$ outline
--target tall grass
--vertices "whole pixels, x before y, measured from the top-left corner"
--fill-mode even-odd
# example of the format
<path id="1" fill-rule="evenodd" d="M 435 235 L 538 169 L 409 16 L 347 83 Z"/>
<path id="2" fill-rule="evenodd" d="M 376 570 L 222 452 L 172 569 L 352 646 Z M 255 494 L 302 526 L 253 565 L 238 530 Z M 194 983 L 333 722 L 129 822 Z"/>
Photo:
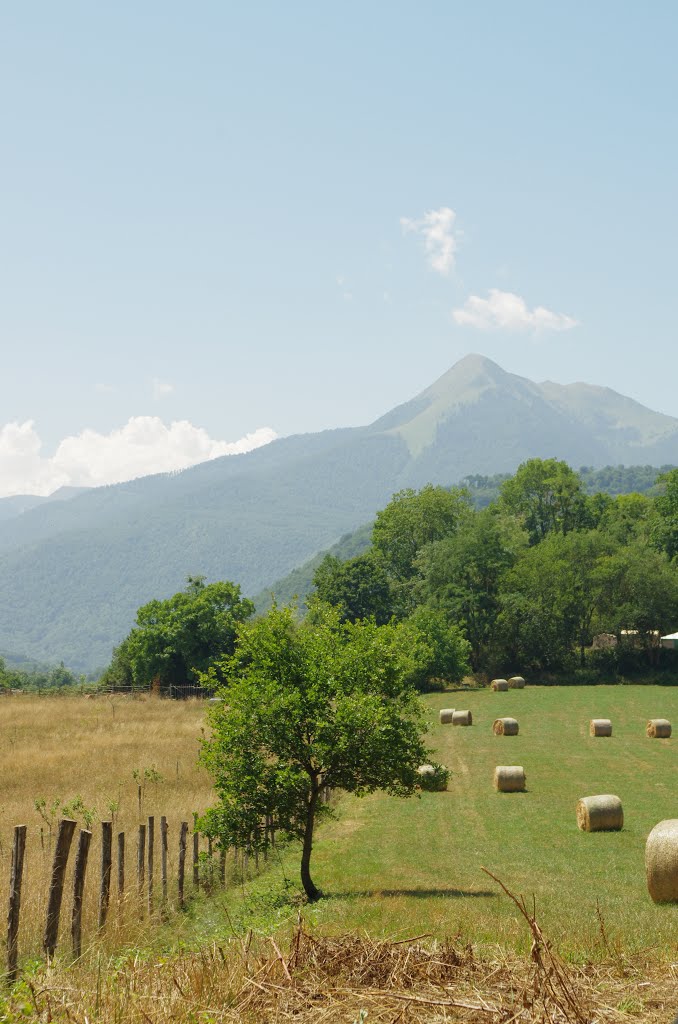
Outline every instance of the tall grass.
<path id="1" fill-rule="evenodd" d="M 192 826 L 194 812 L 202 813 L 211 802 L 211 779 L 197 761 L 204 722 L 204 702 L 192 700 L 179 702 L 125 697 L 39 697 L 32 695 L 18 695 L 0 699 L 0 893 L 4 902 L 8 888 L 13 826 L 25 823 L 28 828 L 20 932 L 21 958 L 40 953 L 56 828 L 65 803 L 82 828 L 93 814 L 91 827 L 93 835 L 88 867 L 83 920 L 84 945 L 95 941 L 110 949 L 141 943 L 158 921 L 141 914 L 136 894 L 136 846 L 138 825 L 151 815 L 155 816 L 155 893 L 160 896 L 160 815 L 166 815 L 169 823 L 169 892 L 175 900 L 179 826 L 184 819 Z M 111 909 L 105 934 L 97 936 L 97 910 L 101 847 L 101 820 L 114 821 L 114 861 Z M 77 830 L 70 856 L 61 921 L 59 950 L 70 949 L 70 914 L 73 865 L 77 840 Z M 120 830 L 126 833 L 126 895 L 120 904 L 116 892 L 116 836 Z M 187 863 L 187 892 L 190 888 L 190 854 Z"/>

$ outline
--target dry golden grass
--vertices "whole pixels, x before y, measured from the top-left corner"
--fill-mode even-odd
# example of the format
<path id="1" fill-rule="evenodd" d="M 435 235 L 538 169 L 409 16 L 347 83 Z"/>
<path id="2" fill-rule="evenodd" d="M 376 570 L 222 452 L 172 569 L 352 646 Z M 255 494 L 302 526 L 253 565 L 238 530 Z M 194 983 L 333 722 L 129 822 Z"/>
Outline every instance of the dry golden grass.
<path id="1" fill-rule="evenodd" d="M 104 944 L 110 948 L 141 941 L 151 922 L 140 917 L 136 895 L 136 849 L 138 824 L 152 814 L 155 818 L 155 892 L 159 894 L 160 816 L 165 814 L 169 824 L 169 894 L 175 899 L 179 825 L 185 819 L 192 826 L 193 812 L 202 813 L 213 799 L 210 778 L 197 762 L 205 715 L 205 702 L 113 697 L 39 697 L 35 695 L 18 695 L 0 699 L 0 891 L 3 901 L 8 890 L 13 826 L 28 825 L 19 944 L 21 957 L 40 953 L 53 848 L 50 826 L 61 816 L 61 807 L 50 813 L 56 802 L 67 803 L 80 796 L 85 809 L 96 809 L 84 902 L 83 937 L 86 946 L 95 936 L 101 849 L 101 820 L 114 820 L 113 898 Z M 77 841 L 77 830 L 69 861 L 62 911 L 59 950 L 69 949 L 72 872 Z M 126 831 L 126 897 L 119 908 L 116 896 L 116 844 L 118 831 Z M 35 800 L 44 800 L 47 823 L 35 809 Z M 190 888 L 190 853 L 187 862 L 187 892 Z M 84 827 L 82 812 L 71 815 Z M 142 786 L 140 814 L 138 785 Z"/>

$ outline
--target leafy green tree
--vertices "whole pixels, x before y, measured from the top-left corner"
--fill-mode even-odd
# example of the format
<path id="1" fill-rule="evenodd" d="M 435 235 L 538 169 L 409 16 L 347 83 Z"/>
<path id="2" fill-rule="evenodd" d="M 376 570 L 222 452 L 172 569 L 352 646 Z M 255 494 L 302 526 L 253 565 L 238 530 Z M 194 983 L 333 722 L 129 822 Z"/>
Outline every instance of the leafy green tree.
<path id="1" fill-rule="evenodd" d="M 656 551 L 646 540 L 640 539 L 614 552 L 608 560 L 605 569 L 601 606 L 601 614 L 604 628 L 621 636 L 623 631 L 637 631 L 637 641 L 642 647 L 649 662 L 654 664 L 659 653 L 658 637 L 663 633 L 675 630 L 678 619 L 678 569 L 665 553 Z"/>
<path id="2" fill-rule="evenodd" d="M 666 553 L 670 559 L 675 559 L 678 554 L 678 469 L 673 469 L 659 476 L 658 481 L 662 488 L 662 493 L 654 499 L 654 511 L 651 529 L 653 540 L 658 548 Z"/>
<path id="3" fill-rule="evenodd" d="M 470 645 L 458 626 L 449 619 L 443 608 L 429 605 L 419 605 L 405 623 L 414 626 L 416 631 L 413 644 L 417 664 L 410 677 L 417 690 L 422 691 L 441 688 L 443 683 L 459 683 L 470 670 Z"/>
<path id="4" fill-rule="evenodd" d="M 504 511 L 518 518 L 528 533 L 530 544 L 537 544 L 552 532 L 567 533 L 586 524 L 586 502 L 579 476 L 562 460 L 533 458 L 522 464 L 514 476 L 502 484 L 500 494 L 500 505 Z"/>
<path id="5" fill-rule="evenodd" d="M 561 668 L 568 663 L 574 648 L 578 648 L 582 664 L 586 647 L 592 640 L 592 624 L 607 585 L 606 562 L 614 548 L 611 542 L 597 531 L 577 531 L 566 535 L 553 533 L 535 547 L 529 549 L 505 577 L 501 596 L 502 609 L 497 621 L 498 637 L 506 659 L 511 665 L 552 669 Z"/>
<path id="6" fill-rule="evenodd" d="M 500 608 L 500 589 L 502 577 L 515 562 L 519 553 L 526 547 L 526 538 L 522 530 L 501 519 L 494 510 L 485 509 L 476 514 L 460 528 L 457 534 L 427 546 L 419 554 L 417 563 L 421 573 L 421 580 L 418 591 L 423 600 L 444 608 L 450 619 L 459 625 L 470 644 L 470 660 L 474 671 L 484 667 Z"/>
<path id="7" fill-rule="evenodd" d="M 163 601 L 154 600 L 138 609 L 135 627 L 124 641 L 124 658 L 128 660 L 134 683 L 147 685 L 157 678 L 162 689 L 196 679 L 216 661 L 233 652 L 237 625 L 254 613 L 254 605 L 249 599 L 240 597 L 240 587 L 233 583 L 225 581 L 206 584 L 203 577 L 188 577 L 186 589 Z"/>
<path id="8" fill-rule="evenodd" d="M 620 545 L 626 545 L 638 538 L 649 535 L 653 504 L 653 500 L 645 495 L 637 493 L 621 494 L 608 500 L 599 521 L 599 529 Z"/>
<path id="9" fill-rule="evenodd" d="M 411 612 L 415 604 L 412 583 L 417 575 L 416 558 L 420 550 L 427 545 L 454 534 L 462 522 L 466 521 L 472 513 L 468 491 L 457 488 L 446 488 L 429 484 L 420 490 L 406 489 L 395 494 L 387 506 L 377 513 L 372 535 L 373 553 L 382 563 L 392 582 L 392 593 L 397 614 L 405 616 Z"/>
<path id="10" fill-rule="evenodd" d="M 343 561 L 329 554 L 325 557 L 316 570 L 313 579 L 316 595 L 322 602 L 330 604 L 339 609 L 342 618 L 349 621 L 373 617 L 378 625 L 386 623 L 393 615 L 393 603 L 389 578 L 382 564 L 369 553 Z"/>
<path id="11" fill-rule="evenodd" d="M 220 804 L 205 814 L 200 826 L 224 848 L 230 846 L 264 849 L 267 839 L 264 822 L 272 817 L 276 827 L 284 836 L 301 840 L 301 882 L 310 901 L 321 896 L 311 877 L 310 866 L 316 818 L 330 811 L 319 801 L 323 786 L 342 788 L 359 796 L 381 789 L 402 797 L 414 793 L 417 769 L 427 752 L 422 741 L 423 719 L 419 700 L 407 680 L 413 668 L 410 630 L 394 623 L 378 627 L 373 621 L 342 622 L 338 610 L 326 606 L 322 612 L 318 607 L 313 621 L 296 622 L 292 610 L 273 608 L 266 616 L 239 626 L 236 651 L 207 674 L 210 679 L 222 677 L 227 681 L 222 693 L 224 700 L 210 711 L 212 736 L 204 745 L 202 757 L 213 777 Z"/>

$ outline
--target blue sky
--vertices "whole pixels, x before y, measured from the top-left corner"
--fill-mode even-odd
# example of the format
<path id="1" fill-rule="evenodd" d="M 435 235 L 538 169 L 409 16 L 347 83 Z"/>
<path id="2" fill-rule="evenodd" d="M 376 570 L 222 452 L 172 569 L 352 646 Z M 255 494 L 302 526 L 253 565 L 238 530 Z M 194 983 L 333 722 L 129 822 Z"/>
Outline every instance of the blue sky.
<path id="1" fill-rule="evenodd" d="M 486 2 L 374 3 L 83 3 L 30 2 L 0 7 L 0 336 L 3 386 L 0 413 L 0 494 L 123 477 L 131 443 L 141 438 L 150 456 L 144 471 L 222 452 L 225 445 L 266 426 L 281 434 L 368 422 L 422 389 L 468 352 L 480 352 L 530 379 L 601 383 L 678 417 L 678 399 L 672 373 L 678 322 L 675 292 L 678 9 L 675 4 Z M 58 473 L 50 461 L 62 442 Z"/>

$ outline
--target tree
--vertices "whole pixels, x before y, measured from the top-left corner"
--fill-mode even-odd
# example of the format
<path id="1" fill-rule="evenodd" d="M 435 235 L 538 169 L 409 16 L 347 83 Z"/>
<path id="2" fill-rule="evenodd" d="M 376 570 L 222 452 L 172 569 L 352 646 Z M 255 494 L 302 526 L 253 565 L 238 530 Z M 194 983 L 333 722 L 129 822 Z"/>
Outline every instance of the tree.
<path id="1" fill-rule="evenodd" d="M 316 595 L 322 601 L 338 608 L 343 619 L 350 621 L 373 617 L 379 626 L 386 623 L 393 615 L 393 604 L 389 579 L 382 564 L 369 553 L 343 561 L 329 554 L 325 557 L 316 570 L 313 579 Z"/>
<path id="2" fill-rule="evenodd" d="M 484 664 L 500 610 L 499 594 L 502 576 L 514 563 L 526 544 L 525 534 L 509 521 L 504 521 L 490 508 L 477 513 L 453 536 L 426 546 L 419 554 L 417 562 L 422 577 L 418 589 L 422 599 L 445 609 L 449 617 L 459 625 L 470 644 L 470 657 L 473 668 L 478 671 Z"/>
<path id="3" fill-rule="evenodd" d="M 408 614 L 413 609 L 413 597 L 410 583 L 417 573 L 415 560 L 419 551 L 426 545 L 455 533 L 461 523 L 472 514 L 468 492 L 458 488 L 445 488 L 428 484 L 418 492 L 411 489 L 405 489 L 395 494 L 387 506 L 377 513 L 372 536 L 373 551 L 392 580 L 394 598 L 401 614 Z"/>
<path id="4" fill-rule="evenodd" d="M 203 577 L 188 577 L 186 589 L 163 601 L 154 600 L 139 608 L 136 618 L 136 625 L 124 642 L 122 661 L 129 665 L 136 685 L 148 685 L 156 678 L 162 688 L 184 683 L 207 671 L 213 662 L 233 652 L 237 625 L 254 613 L 254 605 L 249 599 L 240 597 L 240 587 L 228 581 L 206 584 Z"/>
<path id="5" fill-rule="evenodd" d="M 498 640 L 510 662 L 515 665 L 553 669 L 561 668 L 566 665 L 575 647 L 579 647 L 580 659 L 583 664 L 585 647 L 590 643 L 592 622 L 600 606 L 607 583 L 606 560 L 613 549 L 612 542 L 597 531 L 577 531 L 566 535 L 554 533 L 535 547 L 529 549 L 504 578 L 500 600 L 502 609 L 497 621 Z"/>
<path id="6" fill-rule="evenodd" d="M 456 624 L 450 620 L 444 609 L 428 605 L 419 605 L 405 623 L 415 627 L 413 646 L 417 664 L 410 678 L 419 692 L 441 687 L 441 682 L 459 683 L 470 670 L 470 644 Z"/>
<path id="7" fill-rule="evenodd" d="M 567 533 L 571 530 L 586 524 L 586 501 L 578 475 L 562 460 L 532 458 L 521 465 L 514 476 L 501 485 L 500 506 L 510 514 L 517 516 L 528 533 L 530 543 L 534 545 L 541 541 L 551 532 Z"/>
<path id="8" fill-rule="evenodd" d="M 657 547 L 666 553 L 670 559 L 675 559 L 678 554 L 678 469 L 673 469 L 659 476 L 658 483 L 662 486 L 663 492 L 654 499 L 654 513 L 652 527 L 652 538 Z"/>
<path id="9" fill-rule="evenodd" d="M 407 678 L 413 667 L 410 630 L 394 623 L 378 627 L 373 621 L 342 622 L 336 609 L 317 610 L 313 621 L 296 622 L 291 610 L 274 607 L 265 617 L 239 625 L 236 652 L 208 674 L 210 680 L 220 675 L 227 681 L 221 692 L 224 700 L 210 711 L 212 737 L 204 744 L 202 757 L 213 776 L 220 803 L 203 817 L 200 827 L 223 848 L 233 845 L 258 850 L 266 847 L 267 835 L 263 824 L 272 817 L 276 828 L 286 837 L 302 840 L 301 881 L 310 901 L 320 896 L 309 871 L 317 816 L 330 812 L 318 802 L 323 786 L 342 788 L 359 796 L 381 789 L 402 797 L 414 793 L 418 767 L 427 753 L 422 741 L 423 720 L 420 703 Z"/>

